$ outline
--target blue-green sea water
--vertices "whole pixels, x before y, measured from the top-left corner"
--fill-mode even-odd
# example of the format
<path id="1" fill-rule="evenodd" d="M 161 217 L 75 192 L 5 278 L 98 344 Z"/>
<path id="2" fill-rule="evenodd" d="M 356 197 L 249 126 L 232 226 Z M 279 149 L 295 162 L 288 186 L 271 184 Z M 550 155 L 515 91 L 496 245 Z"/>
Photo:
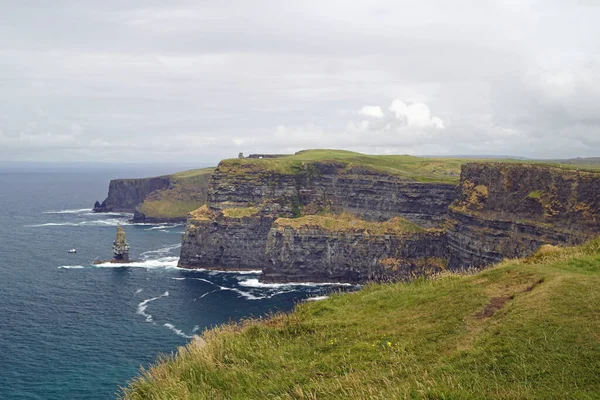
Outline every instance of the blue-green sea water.
<path id="1" fill-rule="evenodd" d="M 336 286 L 288 285 L 263 285 L 258 281 L 259 273 L 234 273 L 183 270 L 176 267 L 180 248 L 180 240 L 184 227 L 180 225 L 132 225 L 127 222 L 129 214 L 93 214 L 90 209 L 94 201 L 105 197 L 110 178 L 145 176 L 167 172 L 143 170 L 115 172 L 105 168 L 101 170 L 51 171 L 0 171 L 0 399 L 113 399 L 121 386 L 138 373 L 140 366 L 148 366 L 161 353 L 171 354 L 207 327 L 250 316 L 260 316 L 272 311 L 289 310 L 300 301 L 336 290 Z M 92 265 L 94 259 L 111 259 L 111 247 L 117 224 L 123 224 L 135 263 L 126 266 Z M 77 254 L 67 254 L 69 248 L 77 248 Z"/>

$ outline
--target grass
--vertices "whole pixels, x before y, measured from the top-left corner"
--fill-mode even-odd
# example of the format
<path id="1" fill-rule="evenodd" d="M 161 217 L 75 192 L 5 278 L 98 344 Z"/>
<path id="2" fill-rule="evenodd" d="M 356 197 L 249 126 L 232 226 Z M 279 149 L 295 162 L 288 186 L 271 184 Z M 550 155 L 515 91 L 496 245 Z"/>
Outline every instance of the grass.
<path id="1" fill-rule="evenodd" d="M 356 169 L 357 174 L 371 171 L 381 173 L 388 173 L 411 180 L 426 182 L 445 182 L 454 183 L 459 181 L 460 167 L 466 160 L 454 159 L 443 159 L 425 158 L 403 155 L 368 155 L 349 151 L 321 149 L 301 151 L 294 155 L 273 159 L 230 159 L 222 161 L 219 167 L 221 171 L 240 174 L 244 173 L 267 172 L 272 172 L 284 174 L 293 174 L 303 171 L 303 166 L 316 162 L 323 161 L 338 162 L 349 174 Z"/>
<path id="2" fill-rule="evenodd" d="M 460 169 L 463 164 L 469 162 L 497 162 L 517 164 L 553 166 L 571 170 L 585 170 L 598 171 L 600 164 L 582 165 L 569 164 L 570 165 L 545 161 L 529 161 L 505 159 L 471 159 L 449 158 L 428 158 L 403 155 L 369 155 L 343 150 L 321 149 L 305 150 L 292 155 L 273 159 L 228 159 L 221 162 L 218 169 L 222 172 L 249 176 L 262 173 L 295 174 L 306 172 L 311 163 L 318 162 L 337 162 L 348 173 L 365 173 L 369 171 L 380 173 L 387 173 L 408 180 L 423 182 L 455 183 L 459 182 Z"/>
<path id="3" fill-rule="evenodd" d="M 132 381 L 121 395 L 127 399 L 505 399 L 598 399 L 600 393 L 600 239 L 581 246 L 564 249 L 548 248 L 527 259 L 504 262 L 490 269 L 469 275 L 444 274 L 434 279 L 420 279 L 411 283 L 371 284 L 356 293 L 332 295 L 328 300 L 299 304 L 291 314 L 277 314 L 267 319 L 228 324 L 208 331 L 173 356 L 160 358 L 159 362 Z"/>
<path id="4" fill-rule="evenodd" d="M 257 207 L 241 207 L 239 208 L 227 208 L 222 210 L 222 212 L 225 217 L 234 218 L 241 218 L 255 215 L 259 212 L 259 208 Z"/>
<path id="5" fill-rule="evenodd" d="M 189 212 L 198 208 L 206 203 L 209 180 L 215 168 L 205 168 L 186 171 L 171 175 L 172 185 L 171 189 L 161 190 L 153 193 L 145 199 L 140 209 L 147 217 L 156 218 L 185 218 Z"/>
<path id="6" fill-rule="evenodd" d="M 355 216 L 349 213 L 343 213 L 334 215 L 309 215 L 297 218 L 280 218 L 275 221 L 274 227 L 279 229 L 289 227 L 296 229 L 308 229 L 312 228 L 323 229 L 328 231 L 345 232 L 359 232 L 377 235 L 390 234 L 417 233 L 426 231 L 422 227 L 402 218 L 396 217 L 384 222 L 370 222 L 362 220 Z"/>

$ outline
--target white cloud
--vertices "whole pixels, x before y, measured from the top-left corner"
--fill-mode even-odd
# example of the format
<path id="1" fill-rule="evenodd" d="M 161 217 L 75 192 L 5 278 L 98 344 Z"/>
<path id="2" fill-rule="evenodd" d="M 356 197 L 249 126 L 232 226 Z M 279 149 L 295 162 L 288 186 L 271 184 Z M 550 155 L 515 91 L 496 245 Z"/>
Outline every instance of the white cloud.
<path id="1" fill-rule="evenodd" d="M 413 103 L 408 105 L 399 99 L 395 99 L 389 107 L 389 110 L 395 113 L 396 119 L 403 121 L 408 127 L 423 128 L 427 128 L 431 127 L 439 129 L 445 129 L 444 121 L 437 117 L 432 117 L 429 107 L 423 103 Z"/>
<path id="2" fill-rule="evenodd" d="M 383 118 L 384 114 L 380 106 L 364 106 L 360 111 L 359 109 L 359 114 L 362 115 L 375 118 Z"/>

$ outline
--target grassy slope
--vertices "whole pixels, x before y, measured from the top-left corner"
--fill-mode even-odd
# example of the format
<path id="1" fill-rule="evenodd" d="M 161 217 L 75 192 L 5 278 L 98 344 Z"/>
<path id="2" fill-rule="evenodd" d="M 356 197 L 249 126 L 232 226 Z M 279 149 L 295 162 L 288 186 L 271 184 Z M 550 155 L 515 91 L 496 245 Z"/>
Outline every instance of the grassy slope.
<path id="1" fill-rule="evenodd" d="M 172 175 L 173 185 L 173 189 L 164 190 L 147 198 L 141 206 L 141 210 L 147 217 L 158 218 L 185 218 L 187 213 L 200 207 L 206 202 L 206 196 L 209 180 L 215 168 L 205 168 L 186 171 Z"/>
<path id="2" fill-rule="evenodd" d="M 450 275 L 408 283 L 369 285 L 356 293 L 335 295 L 326 301 L 300 304 L 293 313 L 262 321 L 251 320 L 205 332 L 203 338 L 181 349 L 174 358 L 166 358 L 131 384 L 124 394 L 127 399 L 335 399 L 342 398 L 367 399 L 416 398 L 439 399 L 592 399 L 600 396 L 600 239 L 580 247 L 554 251 L 525 260 L 505 262 L 493 268 L 471 275 L 462 276 Z M 489 318 L 479 315 L 493 297 L 515 296 Z"/>

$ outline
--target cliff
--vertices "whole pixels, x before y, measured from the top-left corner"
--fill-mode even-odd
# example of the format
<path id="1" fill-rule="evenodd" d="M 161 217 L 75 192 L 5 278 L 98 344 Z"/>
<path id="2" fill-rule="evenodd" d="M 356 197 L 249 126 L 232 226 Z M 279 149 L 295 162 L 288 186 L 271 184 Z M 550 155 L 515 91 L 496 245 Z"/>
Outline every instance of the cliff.
<path id="1" fill-rule="evenodd" d="M 458 179 L 458 165 L 455 160 L 445 161 L 422 159 L 404 156 L 367 156 L 349 152 L 326 152 L 312 151 L 277 159 L 235 159 L 222 161 L 213 174 L 208 188 L 207 207 L 189 215 L 182 245 L 180 267 L 270 269 L 262 278 L 272 280 L 306 279 L 320 280 L 338 278 L 348 281 L 363 281 L 375 276 L 382 277 L 402 274 L 384 273 L 380 260 L 387 259 L 407 274 L 419 265 L 426 269 L 424 262 L 406 263 L 409 253 L 391 251 L 374 259 L 369 265 L 359 259 L 349 264 L 340 265 L 338 271 L 327 276 L 317 273 L 318 266 L 331 266 L 342 260 L 335 258 L 314 263 L 307 267 L 311 274 L 291 273 L 291 265 L 299 265 L 300 259 L 294 263 L 292 258 L 314 246 L 313 250 L 325 246 L 347 248 L 364 233 L 354 232 L 354 239 L 350 236 L 337 237 L 335 232 L 313 232 L 309 235 L 315 242 L 311 243 L 306 235 L 302 240 L 307 249 L 289 248 L 290 253 L 277 255 L 267 250 L 276 248 L 277 244 L 268 246 L 269 241 L 276 243 L 284 239 L 274 233 L 280 225 L 272 225 L 277 218 L 295 218 L 320 214 L 338 215 L 345 213 L 355 216 L 358 221 L 384 224 L 391 219 L 398 217 L 427 228 L 442 224 L 447 214 L 447 208 L 456 197 L 454 179 Z M 424 248 L 427 240 L 436 246 L 445 241 L 417 235 L 411 239 L 388 238 L 380 237 L 379 249 L 403 245 L 407 249 L 412 243 Z M 436 250 L 417 253 L 419 258 L 438 257 Z M 238 210 L 254 209 L 254 214 L 240 216 Z M 366 250 L 369 245 L 365 240 L 362 247 Z M 378 251 L 374 245 L 373 254 Z"/>
<path id="2" fill-rule="evenodd" d="M 450 268 L 471 266 L 478 267 L 497 262 L 505 258 L 517 258 L 532 254 L 543 244 L 565 245 L 576 244 L 600 234 L 600 173 L 538 164 L 471 163 L 463 165 L 459 187 L 460 197 L 450 206 L 449 215 L 453 222 L 448 234 L 448 242 L 450 250 Z"/>
<path id="3" fill-rule="evenodd" d="M 185 268 L 202 268 L 226 270 L 231 269 L 241 270 L 246 269 L 260 269 L 267 261 L 265 250 L 267 236 L 274 218 L 266 215 L 259 215 L 257 208 L 236 209 L 221 211 L 214 211 L 204 206 L 189 214 L 182 240 L 182 245 L 179 266 Z"/>
<path id="4" fill-rule="evenodd" d="M 96 202 L 94 212 L 107 212 L 114 211 L 134 213 L 133 222 L 185 222 L 188 213 L 206 203 L 209 181 L 214 168 L 196 169 L 175 174 L 151 178 L 131 179 L 115 179 L 110 182 L 108 196 L 102 203 Z"/>
<path id="5" fill-rule="evenodd" d="M 106 199 L 101 203 L 97 202 L 94 207 L 94 212 L 133 212 L 137 206 L 141 204 L 149 194 L 155 191 L 171 187 L 171 176 L 159 176 L 159 177 L 132 179 L 115 179 L 110 181 L 108 195 Z"/>
<path id="6" fill-rule="evenodd" d="M 282 282 L 291 281 L 344 282 L 359 283 L 373 280 L 378 281 L 406 279 L 442 271 L 446 266 L 446 234 L 440 229 L 423 229 L 416 225 L 397 217 L 383 223 L 377 223 L 362 221 L 349 214 L 332 216 L 308 216 L 295 219 L 277 219 L 269 232 L 266 247 L 268 262 L 263 269 L 262 280 L 267 281 Z"/>

